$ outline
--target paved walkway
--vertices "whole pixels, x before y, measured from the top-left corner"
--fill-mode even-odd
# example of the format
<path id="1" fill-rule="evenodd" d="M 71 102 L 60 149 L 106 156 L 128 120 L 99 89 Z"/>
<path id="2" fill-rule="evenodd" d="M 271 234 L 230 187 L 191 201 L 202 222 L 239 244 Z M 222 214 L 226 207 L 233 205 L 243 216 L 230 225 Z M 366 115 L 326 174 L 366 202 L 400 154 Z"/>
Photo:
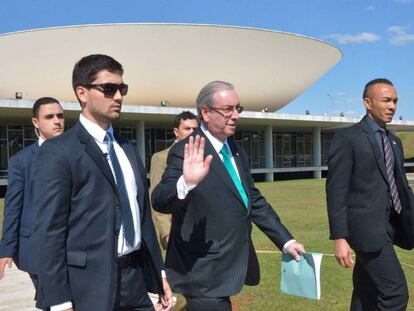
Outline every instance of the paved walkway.
<path id="1" fill-rule="evenodd" d="M 0 282 L 0 311 L 30 311 L 39 310 L 34 307 L 35 303 L 33 299 L 35 293 L 33 285 L 28 274 L 19 270 L 13 265 L 13 268 L 10 269 L 6 266 L 5 276 Z"/>

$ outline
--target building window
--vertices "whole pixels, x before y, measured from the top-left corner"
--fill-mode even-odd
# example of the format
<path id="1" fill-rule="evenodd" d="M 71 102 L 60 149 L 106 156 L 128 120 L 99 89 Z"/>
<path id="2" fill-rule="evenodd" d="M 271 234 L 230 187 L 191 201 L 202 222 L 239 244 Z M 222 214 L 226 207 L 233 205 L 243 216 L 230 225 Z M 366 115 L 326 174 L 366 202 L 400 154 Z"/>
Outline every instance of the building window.
<path id="1" fill-rule="evenodd" d="M 238 130 L 235 135 L 234 139 L 238 144 L 242 146 L 248 157 L 250 164 L 251 168 L 261 168 L 265 167 L 264 141 L 264 131 L 256 130 Z"/>
<path id="2" fill-rule="evenodd" d="M 313 146 L 312 133 L 304 132 L 296 132 L 274 131 L 273 134 L 273 167 L 277 168 L 296 167 L 307 167 L 313 165 L 313 154 L 312 156 Z"/>
<path id="3" fill-rule="evenodd" d="M 328 164 L 329 151 L 329 147 L 330 143 L 333 138 L 334 134 L 333 132 L 325 132 L 321 133 L 321 165 L 323 166 L 327 166 Z"/>

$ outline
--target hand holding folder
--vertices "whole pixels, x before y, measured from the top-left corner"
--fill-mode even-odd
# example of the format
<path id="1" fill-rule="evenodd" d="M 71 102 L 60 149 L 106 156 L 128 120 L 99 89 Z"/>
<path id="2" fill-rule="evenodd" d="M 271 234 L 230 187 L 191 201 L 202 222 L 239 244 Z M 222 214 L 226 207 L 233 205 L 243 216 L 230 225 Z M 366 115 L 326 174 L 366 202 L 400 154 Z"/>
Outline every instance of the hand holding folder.
<path id="1" fill-rule="evenodd" d="M 300 261 L 297 263 L 291 255 L 282 253 L 281 278 L 281 291 L 284 293 L 301 297 L 319 300 L 321 295 L 320 276 L 320 268 L 323 254 L 317 253 L 302 253 Z"/>

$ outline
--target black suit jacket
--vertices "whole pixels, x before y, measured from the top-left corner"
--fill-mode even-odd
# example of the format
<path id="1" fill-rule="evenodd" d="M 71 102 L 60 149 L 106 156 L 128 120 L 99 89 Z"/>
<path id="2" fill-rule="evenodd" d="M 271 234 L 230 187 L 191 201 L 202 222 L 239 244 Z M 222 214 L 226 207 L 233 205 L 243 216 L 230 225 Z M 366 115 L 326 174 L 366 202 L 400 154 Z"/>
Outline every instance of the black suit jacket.
<path id="1" fill-rule="evenodd" d="M 250 285 L 259 284 L 259 271 L 257 259 L 251 239 L 252 221 L 280 248 L 292 237 L 286 228 L 281 224 L 280 219 L 255 186 L 250 173 L 249 163 L 245 152 L 237 145 L 229 140 L 242 183 L 247 193 L 250 205 L 246 208 L 238 191 L 219 156 L 206 137 L 205 156 L 212 155 L 213 160 L 208 174 L 187 196 L 184 200 L 178 199 L 176 185 L 178 180 L 182 173 L 184 145 L 188 142 L 188 138 L 175 144 L 170 151 L 167 162 L 168 165 L 161 182 L 155 189 L 152 195 L 153 207 L 160 212 L 172 213 L 172 226 L 166 260 L 167 275 L 174 291 L 191 296 L 202 297 L 220 297 L 233 295 L 239 292 L 245 282 Z M 205 137 L 201 130 L 197 128 L 192 135 L 200 135 Z"/>
<path id="2" fill-rule="evenodd" d="M 39 274 L 39 284 L 38 305 L 44 307 L 58 304 L 68 301 L 73 301 L 75 310 L 113 310 L 116 300 L 118 272 L 117 257 L 118 240 L 121 223 L 120 202 L 117 195 L 116 186 L 110 167 L 104 155 L 92 137 L 79 122 L 75 126 L 59 137 L 46 141 L 40 149 L 37 161 L 37 168 L 35 178 L 35 204 L 37 212 L 35 226 L 35 232 L 38 238 L 40 251 L 37 255 L 41 263 Z M 145 265 L 144 272 L 148 290 L 155 292 L 163 292 L 160 271 L 163 267 L 162 259 L 151 217 L 146 180 L 146 172 L 133 146 L 126 140 L 116 136 L 117 141 L 125 152 L 133 169 L 137 187 L 137 200 L 140 208 L 142 244 L 145 256 Z"/>
<path id="3" fill-rule="evenodd" d="M 20 151 L 10 159 L 8 170 L 8 187 L 6 192 L 2 239 L 0 243 L 0 258 L 5 257 L 12 257 L 17 266 L 22 270 L 36 275 L 37 267 L 36 260 L 33 259 L 34 245 L 32 237 L 33 225 L 33 195 L 32 186 L 33 169 L 36 156 L 39 149 L 38 140 L 36 142 Z"/>
<path id="4" fill-rule="evenodd" d="M 405 175 L 403 149 L 400 139 L 390 132 L 389 137 L 395 160 L 395 168 L 394 173 L 397 187 L 402 206 L 401 215 L 395 215 L 390 203 L 390 189 L 383 156 L 379 145 L 376 140 L 373 131 L 367 122 L 367 115 L 358 123 L 336 133 L 330 145 L 329 151 L 328 174 L 326 183 L 328 212 L 330 228 L 330 239 L 346 238 L 351 247 L 357 251 L 368 252 L 373 252 L 381 249 L 385 242 L 387 233 L 390 229 L 390 215 L 392 228 L 394 235 L 395 244 L 406 249 L 412 249 L 414 245 L 414 201 L 412 192 Z"/>

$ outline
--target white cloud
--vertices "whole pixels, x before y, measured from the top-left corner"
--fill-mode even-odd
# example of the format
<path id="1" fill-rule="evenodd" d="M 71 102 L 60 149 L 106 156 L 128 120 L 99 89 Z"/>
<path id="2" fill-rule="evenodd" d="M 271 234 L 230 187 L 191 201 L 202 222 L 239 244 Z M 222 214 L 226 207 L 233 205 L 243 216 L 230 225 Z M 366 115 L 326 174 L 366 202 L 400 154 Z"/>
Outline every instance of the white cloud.
<path id="1" fill-rule="evenodd" d="M 406 27 L 398 26 L 392 26 L 387 29 L 387 32 L 390 36 L 389 41 L 391 44 L 398 45 L 403 45 L 412 41 L 414 41 L 414 34 L 410 34 L 406 32 Z"/>
<path id="2" fill-rule="evenodd" d="M 412 0 L 394 0 L 395 3 L 402 4 L 407 4 L 412 2 Z"/>
<path id="3" fill-rule="evenodd" d="M 333 92 L 328 94 L 328 96 L 338 97 L 339 96 L 345 96 L 346 94 L 345 92 L 339 91 L 337 92 Z"/>
<path id="4" fill-rule="evenodd" d="M 331 34 L 323 37 L 326 38 L 336 40 L 338 43 L 343 44 L 353 43 L 374 42 L 380 40 L 381 38 L 380 36 L 373 33 L 363 32 L 362 33 L 354 34 L 355 35 L 347 34 Z"/>
<path id="5" fill-rule="evenodd" d="M 371 5 L 368 6 L 364 9 L 367 11 L 373 11 L 377 8 L 375 6 Z"/>
<path id="6" fill-rule="evenodd" d="M 362 99 L 360 98 L 348 98 L 347 100 L 346 98 L 346 103 L 349 104 L 361 103 L 362 101 Z"/>

